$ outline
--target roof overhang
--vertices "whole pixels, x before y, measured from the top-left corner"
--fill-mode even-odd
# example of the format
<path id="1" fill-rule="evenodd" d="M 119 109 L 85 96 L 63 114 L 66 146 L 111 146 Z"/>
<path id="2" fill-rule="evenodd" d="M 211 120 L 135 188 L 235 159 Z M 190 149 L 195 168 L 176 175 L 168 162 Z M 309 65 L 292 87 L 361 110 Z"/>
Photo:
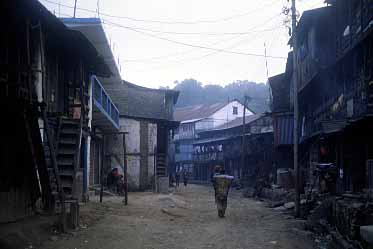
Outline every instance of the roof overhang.
<path id="1" fill-rule="evenodd" d="M 61 21 L 68 27 L 73 30 L 81 32 L 93 45 L 96 49 L 98 53 L 103 59 L 105 63 L 108 67 L 110 71 L 110 75 L 99 75 L 103 84 L 104 85 L 112 83 L 116 84 L 121 83 L 121 79 L 120 72 L 117 62 L 112 52 L 111 46 L 106 36 L 103 25 L 101 19 L 97 18 L 61 18 Z M 102 77 L 106 77 L 103 80 Z"/>

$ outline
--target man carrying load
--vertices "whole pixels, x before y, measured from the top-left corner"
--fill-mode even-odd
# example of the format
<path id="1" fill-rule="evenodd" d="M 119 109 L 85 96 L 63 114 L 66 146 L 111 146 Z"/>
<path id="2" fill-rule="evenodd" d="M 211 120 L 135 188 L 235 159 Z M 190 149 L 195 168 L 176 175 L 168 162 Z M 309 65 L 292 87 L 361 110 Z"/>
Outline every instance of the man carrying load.
<path id="1" fill-rule="evenodd" d="M 215 201 L 217 206 L 218 212 L 218 216 L 222 218 L 225 216 L 225 211 L 227 207 L 227 201 L 229 189 L 231 185 L 234 178 L 233 176 L 228 176 L 230 175 L 225 174 L 225 170 L 221 167 L 217 166 L 213 178 L 213 184 L 215 192 Z"/>

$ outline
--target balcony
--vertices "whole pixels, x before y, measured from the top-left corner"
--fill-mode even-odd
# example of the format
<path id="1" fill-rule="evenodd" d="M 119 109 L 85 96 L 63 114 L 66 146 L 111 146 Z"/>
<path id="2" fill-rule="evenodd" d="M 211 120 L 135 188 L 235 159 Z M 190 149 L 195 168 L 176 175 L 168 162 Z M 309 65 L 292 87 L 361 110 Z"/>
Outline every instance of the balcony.
<path id="1" fill-rule="evenodd" d="M 219 161 L 223 161 L 224 159 L 224 152 L 223 152 L 219 151 L 221 152 L 216 152 L 198 153 L 194 153 L 192 156 L 194 162 L 200 162 L 200 163 L 204 162 Z"/>
<path id="2" fill-rule="evenodd" d="M 119 113 L 118 109 L 114 104 L 107 92 L 105 90 L 101 83 L 96 76 L 92 76 L 91 81 L 92 79 L 93 109 L 93 115 L 92 124 L 102 129 L 111 131 L 115 130 L 119 130 Z"/>

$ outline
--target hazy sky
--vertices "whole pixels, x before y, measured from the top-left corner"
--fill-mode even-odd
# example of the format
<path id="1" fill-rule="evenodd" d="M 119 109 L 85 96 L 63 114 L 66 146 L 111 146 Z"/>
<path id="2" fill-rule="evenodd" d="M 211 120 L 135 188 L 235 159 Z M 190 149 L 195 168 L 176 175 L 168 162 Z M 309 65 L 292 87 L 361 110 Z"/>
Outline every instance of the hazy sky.
<path id="1" fill-rule="evenodd" d="M 144 86 L 156 88 L 160 86 L 168 86 L 173 87 L 175 80 L 182 80 L 186 78 L 194 78 L 204 83 L 226 84 L 236 80 L 248 80 L 258 82 L 265 82 L 267 78 L 265 58 L 248 54 L 264 55 L 264 43 L 266 43 L 268 56 L 279 57 L 286 57 L 289 50 L 288 43 L 288 31 L 284 22 L 287 18 L 281 13 L 284 6 L 290 6 L 287 0 L 113 0 L 93 0 L 77 0 L 77 17 L 97 17 L 96 9 L 99 5 L 100 17 L 105 23 L 105 29 L 108 37 L 111 41 L 114 53 L 121 66 L 123 79 Z M 74 6 L 74 0 L 41 0 L 39 1 L 58 16 L 64 17 L 73 15 L 73 9 L 61 5 Z M 267 58 L 269 76 L 283 72 L 287 60 L 274 58 Z M 323 6 L 324 0 L 304 0 L 296 2 L 300 12 L 309 9 Z M 212 49 L 223 50 L 236 53 L 229 53 L 221 52 Z M 82 10 L 87 9 L 93 12 Z"/>

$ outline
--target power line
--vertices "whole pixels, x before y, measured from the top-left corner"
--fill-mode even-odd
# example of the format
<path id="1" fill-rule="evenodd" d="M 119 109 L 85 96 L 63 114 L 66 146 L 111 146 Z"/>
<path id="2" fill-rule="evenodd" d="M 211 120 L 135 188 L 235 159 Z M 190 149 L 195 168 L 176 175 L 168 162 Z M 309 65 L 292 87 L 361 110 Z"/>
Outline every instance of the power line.
<path id="1" fill-rule="evenodd" d="M 191 61 L 198 60 L 208 57 L 212 55 L 220 53 L 219 51 L 212 51 L 214 52 L 210 52 L 201 56 L 190 58 L 188 58 L 181 60 L 166 61 L 166 63 L 178 63 Z M 231 49 L 236 47 L 244 42 L 248 41 L 249 39 L 249 43 L 253 42 L 262 37 L 260 36 L 254 36 L 256 37 L 251 37 L 243 39 L 241 39 L 238 41 L 229 46 L 222 48 L 225 49 Z M 145 61 L 144 63 L 150 62 L 151 61 Z M 159 63 L 159 61 L 155 61 L 157 63 Z M 126 61 L 129 62 L 134 62 L 132 61 Z M 153 61 L 150 63 L 154 63 L 154 61 Z M 137 62 L 139 61 L 134 61 Z"/>
<path id="2" fill-rule="evenodd" d="M 130 26 L 126 26 L 126 27 L 131 28 L 138 30 L 147 31 L 157 33 L 167 34 L 184 35 L 199 35 L 214 36 L 233 35 L 238 35 L 249 34 L 259 32 L 257 33 L 272 31 L 272 29 L 255 30 L 251 29 L 246 31 L 240 32 L 185 32 L 171 31 L 167 31 L 152 29 L 147 28 Z M 74 18 L 75 16 L 75 7 L 74 9 Z M 104 14 L 100 13 L 98 14 L 105 16 Z M 45 0 L 43 1 L 50 2 L 49 0 Z M 66 5 L 62 5 L 60 6 L 65 6 L 66 8 Z M 281 15 L 280 13 L 279 16 Z"/>
<path id="3" fill-rule="evenodd" d="M 259 33 L 264 32 L 273 31 L 273 29 L 254 30 L 250 31 L 240 32 L 181 32 L 169 31 L 165 31 L 150 29 L 138 27 L 123 26 L 123 27 L 130 28 L 138 30 L 147 31 L 157 33 L 167 34 L 186 35 L 204 35 L 211 36 L 230 35 L 242 35 L 255 33 Z"/>
<path id="4" fill-rule="evenodd" d="M 220 52 L 214 51 L 199 57 L 190 58 L 182 60 L 170 61 L 167 63 L 172 63 L 173 66 L 177 66 L 182 65 L 184 65 L 180 63 L 184 63 L 186 62 L 200 60 L 205 58 L 219 53 Z M 133 70 L 137 72 L 152 71 L 152 70 L 168 67 L 170 65 L 166 66 L 162 65 L 164 66 L 156 67 L 149 69 L 135 70 Z M 244 39 L 237 42 L 232 45 L 225 48 L 223 49 L 228 49 L 233 48 L 245 41 L 247 41 L 248 37 Z M 254 41 L 258 39 L 260 37 L 256 37 L 253 39 L 249 41 Z"/>
<path id="5" fill-rule="evenodd" d="M 112 25 L 126 29 L 130 30 L 137 33 L 141 34 L 145 36 L 151 37 L 155 39 L 162 40 L 172 43 L 185 46 L 203 49 L 221 52 L 225 53 L 250 56 L 259 57 L 263 57 L 265 56 L 261 54 L 247 53 L 234 51 L 230 51 L 228 50 L 215 48 L 204 46 L 182 42 L 163 37 L 159 36 L 149 33 L 137 30 L 133 28 L 125 26 L 105 20 L 102 20 L 106 22 L 106 24 Z M 286 57 L 274 56 L 272 56 L 268 55 L 267 58 L 276 59 L 287 59 Z"/>
<path id="6" fill-rule="evenodd" d="M 138 22 L 154 23 L 167 24 L 173 25 L 174 24 L 182 24 L 187 25 L 205 23 L 215 23 L 227 21 L 237 18 L 249 15 L 257 12 L 273 4 L 273 3 L 277 1 L 275 0 L 269 3 L 262 6 L 256 9 L 243 13 L 217 19 L 206 20 L 186 21 L 170 21 L 158 20 L 144 19 L 125 16 L 111 15 L 112 14 L 102 13 L 100 11 L 100 16 L 104 16 L 108 17 L 121 19 L 125 19 Z M 78 10 L 85 11 L 91 13 L 97 13 L 96 11 L 84 8 L 77 8 L 79 7 L 75 8 Z M 66 4 L 61 4 L 61 6 L 72 9 L 74 9 L 74 6 L 64 5 Z M 59 4 L 55 2 L 50 0 L 42 0 L 48 3 L 55 4 Z"/>
<path id="7" fill-rule="evenodd" d="M 123 61 L 131 62 L 146 61 L 151 60 L 155 60 L 159 59 L 168 58 L 172 56 L 177 55 L 186 54 L 191 52 L 195 50 L 197 48 L 194 48 L 186 51 L 175 53 L 170 54 L 163 56 L 152 57 L 143 59 L 126 59 Z M 250 30 L 255 30 L 257 27 L 266 25 L 268 23 L 276 18 L 277 17 L 282 15 L 280 14 L 279 14 L 268 19 L 258 25 L 253 26 Z M 222 42 L 228 41 L 231 40 L 230 38 L 228 39 L 224 39 L 217 42 L 212 43 L 211 45 L 216 45 Z M 271 31 L 276 30 L 282 26 L 278 26 L 271 29 L 268 29 L 268 31 L 273 30 Z M 239 34 L 238 37 L 243 35 L 244 34 Z"/>

